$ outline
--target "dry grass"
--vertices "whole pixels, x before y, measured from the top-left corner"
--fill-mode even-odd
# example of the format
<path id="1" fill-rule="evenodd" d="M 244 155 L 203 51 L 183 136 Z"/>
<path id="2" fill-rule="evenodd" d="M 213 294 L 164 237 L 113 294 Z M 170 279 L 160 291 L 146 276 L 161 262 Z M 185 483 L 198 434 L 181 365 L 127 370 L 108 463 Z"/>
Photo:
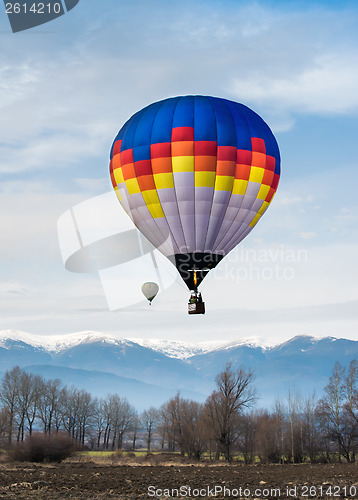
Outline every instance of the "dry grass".
<path id="1" fill-rule="evenodd" d="M 67 463 L 89 463 L 106 466 L 115 465 L 142 466 L 155 466 L 159 465 L 164 466 L 193 466 L 191 465 L 202 466 L 209 465 L 209 462 L 200 462 L 194 461 L 177 453 L 167 452 L 156 452 L 152 453 L 144 452 L 124 452 L 119 450 L 114 452 L 90 451 L 92 452 L 80 452 L 66 460 Z"/>

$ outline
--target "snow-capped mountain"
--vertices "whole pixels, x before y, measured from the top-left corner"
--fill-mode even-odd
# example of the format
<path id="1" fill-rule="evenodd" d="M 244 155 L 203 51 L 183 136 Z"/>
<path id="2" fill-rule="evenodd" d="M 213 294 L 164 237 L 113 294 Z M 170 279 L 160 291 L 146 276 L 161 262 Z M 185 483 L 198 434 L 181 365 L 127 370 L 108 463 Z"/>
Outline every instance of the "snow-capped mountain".
<path id="1" fill-rule="evenodd" d="M 74 384 L 100 396 L 115 392 L 127 397 L 138 409 L 159 404 L 178 391 L 185 397 L 203 401 L 215 387 L 215 377 L 229 361 L 234 368 L 241 366 L 252 369 L 256 376 L 256 385 L 261 398 L 259 406 L 270 406 L 276 398 L 285 398 L 290 390 L 299 390 L 304 395 L 315 391 L 319 396 L 327 383 L 336 360 L 346 367 L 352 359 L 358 358 L 358 341 L 330 337 L 320 338 L 309 336 L 299 336 L 277 345 L 265 345 L 257 337 L 228 343 L 216 342 L 196 344 L 175 341 L 130 339 L 118 338 L 98 332 L 87 331 L 60 336 L 41 336 L 18 331 L 7 330 L 0 332 L 0 375 L 16 365 L 40 374 L 46 378 L 59 378 L 66 384 Z"/>
<path id="2" fill-rule="evenodd" d="M 195 343 L 160 339 L 144 339 L 134 338 L 128 339 L 138 344 L 162 353 L 170 357 L 180 359 L 188 359 L 193 356 L 220 350 L 229 350 L 235 347 L 243 346 L 260 347 L 264 349 L 278 344 L 269 339 L 265 339 L 258 337 L 250 337 L 231 342 L 215 341 Z"/>
<path id="3" fill-rule="evenodd" d="M 17 330 L 4 330 L 0 332 L 0 347 L 6 347 L 10 341 L 22 342 L 34 347 L 40 348 L 50 352 L 60 352 L 81 344 L 89 344 L 95 342 L 99 342 L 112 343 L 118 345 L 125 345 L 129 342 L 124 339 L 112 337 L 103 333 L 92 331 L 85 331 L 63 335 L 58 335 L 44 336 L 32 334 Z"/>
<path id="4" fill-rule="evenodd" d="M 158 339 L 141 339 L 133 338 L 132 341 L 142 346 L 164 354 L 169 357 L 179 359 L 187 359 L 193 356 L 209 352 L 223 345 L 221 341 L 215 342 L 205 342 L 196 344 L 187 342 Z"/>

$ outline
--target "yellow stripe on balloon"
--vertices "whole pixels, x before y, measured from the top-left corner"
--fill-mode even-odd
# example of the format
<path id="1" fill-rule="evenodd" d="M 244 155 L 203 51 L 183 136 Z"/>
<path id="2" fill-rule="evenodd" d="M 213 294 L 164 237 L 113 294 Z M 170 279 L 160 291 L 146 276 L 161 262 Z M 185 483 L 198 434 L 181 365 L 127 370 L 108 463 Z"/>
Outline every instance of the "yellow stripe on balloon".
<path id="1" fill-rule="evenodd" d="M 117 197 L 120 202 L 121 200 L 122 202 L 123 198 L 119 191 L 117 186 L 113 188 L 115 189 L 114 190 Z"/>
<path id="2" fill-rule="evenodd" d="M 232 194 L 236 194 L 243 195 L 245 194 L 248 183 L 248 181 L 246 180 L 238 179 L 234 179 Z"/>
<path id="3" fill-rule="evenodd" d="M 172 164 L 173 172 L 190 172 L 194 171 L 194 156 L 182 156 L 180 157 L 172 157 Z"/>
<path id="4" fill-rule="evenodd" d="M 141 192 L 138 182 L 136 178 L 131 178 L 133 179 L 127 179 L 125 182 L 125 184 L 128 190 L 129 195 L 132 195 Z"/>
<path id="5" fill-rule="evenodd" d="M 253 219 L 250 225 L 250 227 L 252 227 L 256 226 L 256 225 L 267 209 L 270 204 L 266 201 L 264 201 L 259 210 Z"/>
<path id="6" fill-rule="evenodd" d="M 171 173 L 160 173 L 158 174 L 154 174 L 153 176 L 156 188 L 156 189 L 160 189 L 173 188 L 174 186 L 173 174 Z"/>
<path id="7" fill-rule="evenodd" d="M 216 176 L 215 189 L 217 191 L 229 191 L 231 192 L 233 188 L 234 178 L 233 176 Z"/>
<path id="8" fill-rule="evenodd" d="M 115 180 L 117 184 L 118 185 L 124 182 L 124 179 L 122 169 L 121 167 L 114 169 L 113 172 L 113 173 Z"/>
<path id="9" fill-rule="evenodd" d="M 257 223 L 266 210 L 268 208 L 269 204 L 268 202 L 264 201 L 262 205 L 258 211 L 256 215 L 250 224 L 250 227 L 254 227 Z"/>
<path id="10" fill-rule="evenodd" d="M 258 214 L 263 215 L 263 214 L 266 210 L 268 208 L 269 204 L 268 202 L 264 201 L 258 212 Z"/>
<path id="11" fill-rule="evenodd" d="M 261 217 L 261 216 L 258 212 L 252 221 L 249 226 L 252 228 L 255 226 Z"/>
<path id="12" fill-rule="evenodd" d="M 143 198 L 153 218 L 162 218 L 164 217 L 164 213 L 156 190 L 149 190 L 142 192 Z"/>
<path id="13" fill-rule="evenodd" d="M 257 195 L 257 198 L 260 199 L 265 200 L 269 191 L 270 191 L 270 186 L 264 185 L 265 184 L 261 185 L 260 189 Z"/>
<path id="14" fill-rule="evenodd" d="M 251 182 L 262 183 L 263 178 L 265 170 L 262 168 L 252 166 L 250 171 L 250 175 L 249 180 Z"/>
<path id="15" fill-rule="evenodd" d="M 209 187 L 213 188 L 215 185 L 215 180 L 216 174 L 215 172 L 203 171 L 195 171 L 195 187 Z"/>

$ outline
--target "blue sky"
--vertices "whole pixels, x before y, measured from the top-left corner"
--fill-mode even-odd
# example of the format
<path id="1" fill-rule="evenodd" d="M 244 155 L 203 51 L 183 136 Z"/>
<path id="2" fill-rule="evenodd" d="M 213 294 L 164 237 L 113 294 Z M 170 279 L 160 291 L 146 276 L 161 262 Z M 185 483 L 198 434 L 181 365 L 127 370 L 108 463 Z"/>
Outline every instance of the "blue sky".
<path id="1" fill-rule="evenodd" d="M 208 339 L 230 340 L 251 336 L 279 340 L 299 334 L 344 336 L 358 339 L 357 192 L 358 68 L 357 2 L 350 1 L 293 2 L 289 1 L 233 1 L 134 2 L 81 0 L 75 9 L 55 21 L 26 32 L 12 34 L 3 7 L 0 11 L 0 124 L 1 230 L 0 267 L 1 319 L 0 330 L 17 329 L 47 335 L 93 329 L 122 336 L 155 337 L 202 341 Z M 278 192 L 267 214 L 238 251 L 242 275 L 231 272 L 238 267 L 238 260 L 227 264 L 230 272 L 208 278 L 203 290 L 209 311 L 205 317 L 188 318 L 185 311 L 187 294 L 178 284 L 162 294 L 149 312 L 144 303 L 131 310 L 109 312 L 99 276 L 70 273 L 63 267 L 57 234 L 57 219 L 69 208 L 111 190 L 108 172 L 108 155 L 113 138 L 126 119 L 137 110 L 155 100 L 188 93 L 213 95 L 240 101 L 258 112 L 273 129 L 282 154 L 282 177 Z M 288 270 L 290 279 L 263 279 L 278 263 Z M 266 252 L 266 261 L 256 264 L 261 252 Z M 259 266 L 258 276 L 249 273 Z"/>

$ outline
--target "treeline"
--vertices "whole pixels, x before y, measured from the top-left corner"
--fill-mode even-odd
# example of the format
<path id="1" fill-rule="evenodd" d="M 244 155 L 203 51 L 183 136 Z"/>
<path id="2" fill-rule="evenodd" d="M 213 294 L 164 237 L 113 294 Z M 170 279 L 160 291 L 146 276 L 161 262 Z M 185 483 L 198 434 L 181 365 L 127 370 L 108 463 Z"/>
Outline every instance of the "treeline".
<path id="1" fill-rule="evenodd" d="M 49 435 L 65 431 L 80 445 L 99 450 L 136 449 L 140 438 L 149 452 L 152 448 L 179 452 L 199 461 L 204 456 L 211 459 L 225 458 L 228 462 L 238 457 L 248 464 L 256 461 L 278 463 L 290 463 L 345 460 L 354 463 L 358 440 L 358 363 L 354 360 L 346 369 L 337 362 L 325 390 L 324 397 L 318 400 L 314 395 L 303 398 L 296 393 L 288 395 L 286 401 L 277 401 L 272 410 L 252 410 L 257 394 L 253 384 L 253 372 L 242 369 L 234 370 L 229 363 L 216 378 L 216 387 L 204 404 L 182 398 L 179 393 L 158 408 L 151 407 L 139 414 L 127 400 L 117 395 L 109 395 L 105 398 L 95 398 L 87 391 L 63 385 L 59 379 L 49 380 L 16 367 L 5 373 L 0 386 L 0 439 L 3 446 L 21 442 L 37 430 Z"/>

